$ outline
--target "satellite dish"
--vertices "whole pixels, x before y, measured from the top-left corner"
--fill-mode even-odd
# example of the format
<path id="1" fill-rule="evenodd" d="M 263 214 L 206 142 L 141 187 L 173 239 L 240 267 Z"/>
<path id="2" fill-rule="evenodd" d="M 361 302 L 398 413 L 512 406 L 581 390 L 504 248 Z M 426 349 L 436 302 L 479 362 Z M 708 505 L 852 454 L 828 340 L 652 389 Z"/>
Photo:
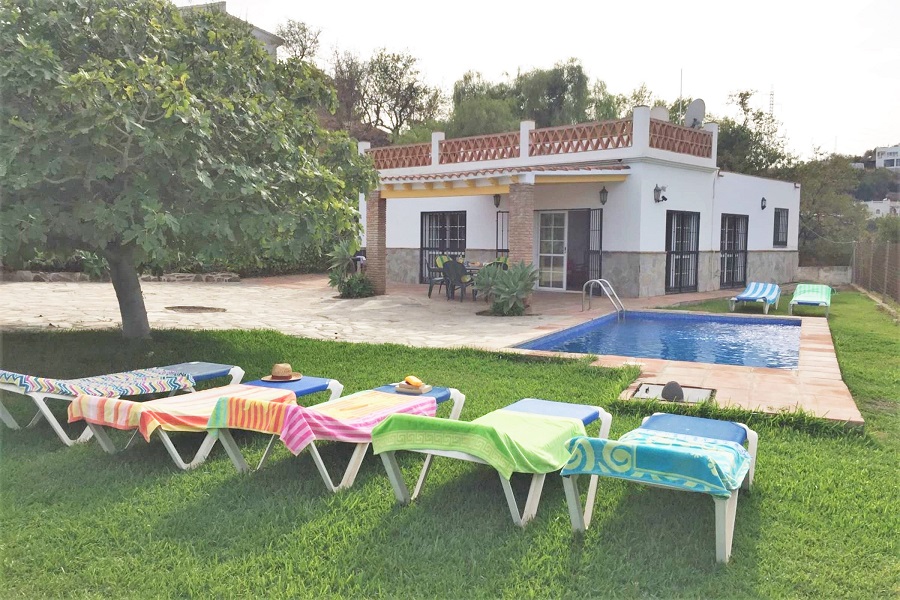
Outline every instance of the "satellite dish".
<path id="1" fill-rule="evenodd" d="M 669 113 L 667 108 L 663 106 L 656 106 L 651 108 L 650 115 L 651 119 L 654 119 L 669 122 Z"/>
<path id="2" fill-rule="evenodd" d="M 684 120 L 684 125 L 691 128 L 699 128 L 702 126 L 705 115 L 705 102 L 701 99 L 692 100 L 685 113 Z"/>

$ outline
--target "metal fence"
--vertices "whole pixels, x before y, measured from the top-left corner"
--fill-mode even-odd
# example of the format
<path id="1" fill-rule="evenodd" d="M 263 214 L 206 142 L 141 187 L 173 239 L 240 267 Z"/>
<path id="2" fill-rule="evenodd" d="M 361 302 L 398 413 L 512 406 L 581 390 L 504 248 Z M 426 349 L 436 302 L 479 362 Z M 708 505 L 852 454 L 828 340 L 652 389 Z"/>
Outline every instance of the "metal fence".
<path id="1" fill-rule="evenodd" d="M 900 302 L 900 244 L 894 243 L 858 242 L 854 248 L 852 264 L 852 282 L 868 290 L 882 295 L 882 298 L 890 297 L 896 302 Z"/>

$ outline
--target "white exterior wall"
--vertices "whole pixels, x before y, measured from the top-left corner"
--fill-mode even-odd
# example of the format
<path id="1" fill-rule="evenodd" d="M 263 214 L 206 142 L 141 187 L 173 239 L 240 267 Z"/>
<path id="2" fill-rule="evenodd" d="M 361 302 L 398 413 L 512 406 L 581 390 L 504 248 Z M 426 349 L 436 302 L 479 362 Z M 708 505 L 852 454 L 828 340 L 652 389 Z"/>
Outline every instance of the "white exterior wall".
<path id="1" fill-rule="evenodd" d="M 876 148 L 875 157 L 875 164 L 876 168 L 887 168 L 894 171 L 900 171 L 900 146 L 895 146 L 891 147 L 880 147 Z M 891 166 L 886 166 L 885 161 L 891 161 L 887 164 Z"/>
<path id="2" fill-rule="evenodd" d="M 877 218 L 887 216 L 900 214 L 900 201 L 897 201 L 886 199 L 875 201 L 868 201 L 864 202 L 869 212 L 869 218 Z"/>
<path id="3" fill-rule="evenodd" d="M 715 208 L 711 220 L 715 223 L 714 248 L 718 249 L 718 237 L 722 213 L 748 215 L 748 251 L 798 251 L 800 188 L 791 182 L 784 182 L 722 171 L 715 181 Z M 773 246 L 775 208 L 788 208 L 788 242 L 786 247 L 777 247 Z M 764 211 L 760 207 L 763 196 L 768 202 Z"/>
<path id="4" fill-rule="evenodd" d="M 632 165 L 636 196 L 632 201 L 639 211 L 640 227 L 639 252 L 666 252 L 666 211 L 687 211 L 700 213 L 699 251 L 712 250 L 711 239 L 712 182 L 716 174 L 710 170 L 692 170 L 664 164 L 648 163 Z M 660 194 L 668 199 L 658 203 L 654 201 L 654 188 L 658 186 L 667 188 Z M 715 242 L 715 249 L 719 248 L 717 236 Z"/>
<path id="5" fill-rule="evenodd" d="M 502 201 L 500 209 L 494 208 L 492 195 L 438 198 L 387 198 L 386 244 L 387 248 L 405 248 L 418 249 L 421 241 L 421 212 L 441 212 L 466 211 L 466 243 L 468 248 L 479 249 L 494 249 L 496 244 L 496 210 L 506 210 L 506 198 Z"/>

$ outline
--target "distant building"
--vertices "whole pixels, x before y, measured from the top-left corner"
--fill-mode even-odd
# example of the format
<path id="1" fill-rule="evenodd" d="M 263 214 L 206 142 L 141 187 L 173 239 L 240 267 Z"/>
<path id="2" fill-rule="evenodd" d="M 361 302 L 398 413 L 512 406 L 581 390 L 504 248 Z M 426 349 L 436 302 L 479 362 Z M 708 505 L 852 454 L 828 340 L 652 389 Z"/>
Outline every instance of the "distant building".
<path id="1" fill-rule="evenodd" d="M 900 172 L 900 145 L 896 145 L 892 147 L 877 147 L 875 150 L 875 168 L 886 168 L 896 172 Z"/>
<path id="2" fill-rule="evenodd" d="M 870 214 L 868 218 L 877 218 L 885 216 L 896 216 L 900 215 L 900 200 L 888 197 L 878 201 L 868 201 L 864 202 Z"/>
<path id="3" fill-rule="evenodd" d="M 276 58 L 277 52 L 277 48 L 284 44 L 284 40 L 280 37 L 232 15 L 228 15 L 231 17 L 250 26 L 252 35 L 261 42 L 268 53 L 274 58 Z M 201 11 L 221 12 L 227 14 L 225 1 L 219 1 L 202 4 L 183 6 L 178 7 L 182 13 L 188 12 Z"/>

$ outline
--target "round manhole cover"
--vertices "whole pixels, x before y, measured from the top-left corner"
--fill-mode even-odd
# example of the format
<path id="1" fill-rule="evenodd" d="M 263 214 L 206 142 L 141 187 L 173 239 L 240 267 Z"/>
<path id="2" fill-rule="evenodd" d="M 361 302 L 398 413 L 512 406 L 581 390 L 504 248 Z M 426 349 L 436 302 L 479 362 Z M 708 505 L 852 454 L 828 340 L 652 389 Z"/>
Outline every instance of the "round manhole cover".
<path id="1" fill-rule="evenodd" d="M 226 309 L 214 307 L 196 306 L 171 306 L 165 308 L 170 311 L 186 313 L 201 313 L 222 312 L 226 312 Z"/>

